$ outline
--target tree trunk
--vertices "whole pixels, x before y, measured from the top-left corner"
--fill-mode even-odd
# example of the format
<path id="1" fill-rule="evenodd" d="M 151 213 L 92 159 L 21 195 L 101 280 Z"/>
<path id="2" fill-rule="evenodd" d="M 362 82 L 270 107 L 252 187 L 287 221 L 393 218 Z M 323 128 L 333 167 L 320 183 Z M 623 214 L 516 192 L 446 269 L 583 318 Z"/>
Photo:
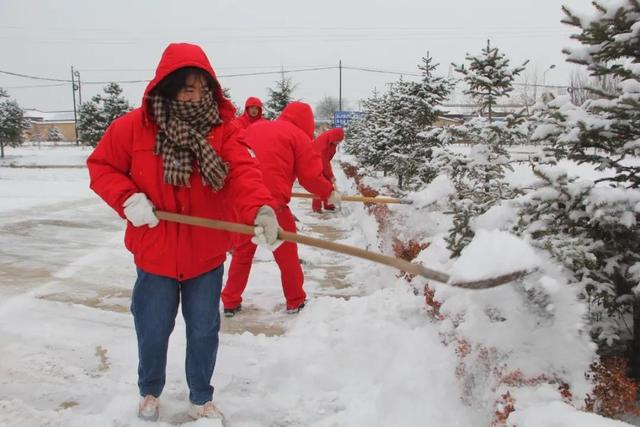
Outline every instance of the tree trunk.
<path id="1" fill-rule="evenodd" d="M 400 174 L 398 176 L 398 185 L 399 189 L 403 189 L 403 176 L 404 175 Z"/>
<path id="2" fill-rule="evenodd" d="M 633 336 L 631 357 L 629 365 L 631 377 L 636 379 L 640 378 L 640 297 L 635 296 L 633 302 Z"/>
<path id="3" fill-rule="evenodd" d="M 4 158 L 4 142 L 0 142 L 0 158 Z"/>

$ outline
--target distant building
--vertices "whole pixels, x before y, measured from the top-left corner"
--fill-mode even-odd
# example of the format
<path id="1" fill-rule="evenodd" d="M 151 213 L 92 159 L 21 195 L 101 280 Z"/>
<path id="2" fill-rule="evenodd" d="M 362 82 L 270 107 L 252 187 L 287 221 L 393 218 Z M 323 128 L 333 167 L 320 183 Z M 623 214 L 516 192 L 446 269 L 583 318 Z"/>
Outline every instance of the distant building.
<path id="1" fill-rule="evenodd" d="M 433 123 L 433 126 L 438 127 L 443 127 L 458 126 L 464 123 L 465 119 L 463 115 L 449 114 L 444 114 L 437 117 Z"/>
<path id="2" fill-rule="evenodd" d="M 45 112 L 34 109 L 24 109 L 25 117 L 31 121 L 31 127 L 25 131 L 25 139 L 28 141 L 46 141 L 50 129 L 55 126 L 60 130 L 63 136 L 63 141 L 75 141 L 76 137 L 76 131 L 73 111 L 49 112 Z"/>

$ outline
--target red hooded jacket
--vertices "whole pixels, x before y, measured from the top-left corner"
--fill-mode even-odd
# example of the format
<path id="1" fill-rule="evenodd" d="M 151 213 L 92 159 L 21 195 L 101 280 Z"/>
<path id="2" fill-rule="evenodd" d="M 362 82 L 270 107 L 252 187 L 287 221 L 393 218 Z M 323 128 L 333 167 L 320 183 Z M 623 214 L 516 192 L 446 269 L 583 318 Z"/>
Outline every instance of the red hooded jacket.
<path id="1" fill-rule="evenodd" d="M 242 115 L 235 119 L 235 123 L 239 125 L 239 127 L 245 129 L 254 123 L 260 122 L 266 120 L 262 117 L 263 111 L 263 106 L 261 100 L 255 97 L 249 97 L 245 103 L 244 113 Z M 254 117 L 250 117 L 248 114 L 247 109 L 252 106 L 259 107 L 259 112 L 258 116 Z"/>
<path id="2" fill-rule="evenodd" d="M 331 181 L 335 178 L 332 170 L 331 161 L 335 154 L 337 145 L 332 143 L 338 143 L 344 139 L 344 130 L 338 127 L 338 128 L 329 129 L 318 136 L 314 141 L 314 147 L 322 159 L 323 167 L 323 175 Z"/>
<path id="3" fill-rule="evenodd" d="M 230 169 L 223 188 L 218 193 L 204 186 L 198 168 L 194 168 L 189 187 L 174 186 L 164 183 L 162 156 L 154 154 L 157 128 L 147 103 L 117 119 L 112 123 L 87 161 L 91 188 L 124 219 L 123 202 L 135 192 L 143 192 L 157 209 L 216 219 L 238 219 L 247 224 L 253 224 L 258 207 L 267 204 L 276 206 L 262 179 L 259 168 L 248 147 L 238 141 L 237 137 L 242 131 L 232 124 L 235 110 L 230 101 L 223 96 L 220 86 L 216 85 L 214 93 L 223 123 L 212 128 L 208 140 L 220 157 L 229 163 Z M 145 271 L 181 280 L 192 278 L 211 270 L 224 262 L 230 239 L 227 232 L 161 221 L 156 227 L 135 227 L 128 221 L 125 236 L 125 245 L 133 254 L 136 265 Z M 205 54 L 200 47 L 188 44 L 170 44 L 163 53 L 154 78 L 145 89 L 145 98 L 160 81 L 175 70 L 185 67 L 199 67 L 217 78 Z"/>
<path id="4" fill-rule="evenodd" d="M 322 176 L 322 163 L 312 144 L 314 125 L 313 114 L 310 105 L 300 102 L 293 102 L 287 105 L 277 120 L 257 123 L 247 129 L 243 140 L 254 150 L 260 165 L 266 185 L 279 205 L 287 205 L 291 197 L 291 190 L 296 177 L 302 186 L 310 192 L 326 199 L 333 190 L 332 184 Z"/>

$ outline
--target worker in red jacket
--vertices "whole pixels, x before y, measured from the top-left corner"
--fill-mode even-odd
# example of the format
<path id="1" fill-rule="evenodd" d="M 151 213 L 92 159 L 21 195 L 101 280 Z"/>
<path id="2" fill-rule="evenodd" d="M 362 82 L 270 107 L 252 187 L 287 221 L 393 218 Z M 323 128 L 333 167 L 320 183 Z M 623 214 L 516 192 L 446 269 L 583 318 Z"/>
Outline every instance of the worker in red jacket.
<path id="1" fill-rule="evenodd" d="M 312 146 L 314 127 L 313 114 L 310 105 L 300 102 L 293 102 L 287 105 L 277 120 L 258 123 L 248 127 L 243 139 L 254 151 L 260 165 L 265 183 L 277 203 L 276 213 L 280 227 L 289 232 L 296 232 L 295 220 L 288 206 L 293 184 L 296 179 L 308 191 L 330 201 L 339 202 L 339 194 L 333 190 L 331 182 L 322 176 L 322 162 Z M 274 258 L 280 269 L 282 286 L 286 302 L 286 311 L 291 314 L 299 312 L 304 306 L 306 295 L 303 289 L 303 275 L 298 256 L 297 245 L 292 242 L 284 242 L 274 250 Z M 231 317 L 241 310 L 242 294 L 246 286 L 256 248 L 255 244 L 246 239 L 234 248 L 227 281 L 222 293 L 225 315 Z"/>
<path id="2" fill-rule="evenodd" d="M 344 138 L 344 132 L 342 128 L 338 127 L 338 128 L 329 129 L 318 136 L 314 141 L 314 147 L 322 159 L 323 167 L 323 176 L 329 180 L 335 186 L 335 177 L 332 170 L 331 161 L 336 152 L 337 146 Z M 314 198 L 312 202 L 312 210 L 315 212 L 322 212 L 322 207 L 324 204 L 324 209 L 332 211 L 335 210 L 335 205 L 329 202 L 325 199 Z"/>
<path id="3" fill-rule="evenodd" d="M 263 117 L 263 105 L 260 99 L 256 97 L 250 97 L 246 100 L 243 114 L 235 119 L 235 123 L 237 123 L 241 128 L 245 129 L 251 125 L 258 122 L 265 121 Z"/>
<path id="4" fill-rule="evenodd" d="M 132 253 L 137 269 L 137 278 L 132 294 L 131 306 L 138 342 L 138 384 L 141 397 L 137 415 L 144 420 L 157 420 L 159 412 L 159 397 L 164 388 L 168 342 L 180 304 L 186 327 L 186 373 L 190 403 L 188 413 L 194 418 L 222 418 L 221 414 L 212 401 L 213 388 L 210 383 L 216 360 L 220 322 L 219 304 L 225 258 L 229 245 L 229 233 L 158 220 L 153 209 L 217 219 L 238 218 L 246 224 L 255 224 L 257 241 L 269 244 L 276 242 L 278 228 L 273 197 L 265 186 L 258 165 L 249 147 L 238 141 L 239 128 L 231 123 L 236 109 L 226 98 L 207 57 L 200 47 L 189 44 L 170 44 L 163 53 L 154 77 L 145 90 L 142 106 L 117 119 L 112 123 L 87 161 L 91 188 L 126 221 L 125 245 Z"/>

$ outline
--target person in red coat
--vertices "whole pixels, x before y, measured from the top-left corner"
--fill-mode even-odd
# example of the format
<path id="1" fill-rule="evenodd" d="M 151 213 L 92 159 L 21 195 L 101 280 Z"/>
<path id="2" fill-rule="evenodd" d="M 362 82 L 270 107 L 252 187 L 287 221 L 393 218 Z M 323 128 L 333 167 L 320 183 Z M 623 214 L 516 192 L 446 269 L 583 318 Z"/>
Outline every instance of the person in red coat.
<path id="1" fill-rule="evenodd" d="M 224 96 L 210 62 L 200 47 L 189 44 L 170 44 L 163 53 L 154 77 L 145 90 L 142 106 L 115 120 L 109 127 L 87 161 L 90 177 L 90 187 L 127 222 L 124 245 L 132 253 L 137 269 L 137 279 L 133 288 L 131 306 L 138 343 L 138 384 L 141 397 L 137 416 L 146 420 L 156 420 L 159 413 L 159 397 L 164 387 L 168 344 L 180 302 L 186 327 L 186 373 L 190 401 L 189 414 L 194 418 L 221 418 L 222 414 L 212 402 L 213 388 L 210 383 L 216 360 L 220 322 L 219 304 L 224 263 L 229 244 L 229 233 L 159 220 L 154 216 L 154 209 L 217 219 L 239 218 L 243 223 L 256 225 L 256 239 L 269 245 L 276 241 L 278 228 L 274 207 L 278 206 L 263 182 L 259 167 L 249 147 L 238 140 L 239 128 L 231 123 L 236 109 Z"/>
<path id="2" fill-rule="evenodd" d="M 263 105 L 260 99 L 256 97 L 250 97 L 246 100 L 243 114 L 235 119 L 235 123 L 237 123 L 241 128 L 245 129 L 251 125 L 258 122 L 265 121 L 262 115 L 263 113 Z"/>
<path id="3" fill-rule="evenodd" d="M 344 138 L 344 133 L 343 129 L 338 127 L 338 128 L 329 129 L 318 136 L 314 141 L 314 147 L 322 159 L 323 165 L 323 176 L 332 182 L 335 188 L 335 178 L 332 170 L 331 161 L 336 152 L 337 146 Z M 322 207 L 324 204 L 324 209 L 332 211 L 335 210 L 335 205 L 329 202 L 325 199 L 314 198 L 312 202 L 312 210 L 315 212 L 322 212 Z"/>
<path id="4" fill-rule="evenodd" d="M 288 206 L 293 184 L 296 179 L 308 191 L 330 201 L 339 202 L 339 194 L 333 190 L 332 183 L 322 175 L 322 163 L 317 153 L 313 150 L 312 141 L 314 126 L 313 114 L 310 105 L 300 102 L 293 102 L 287 105 L 277 120 L 258 123 L 248 127 L 243 140 L 253 149 L 260 165 L 265 183 L 277 203 L 276 213 L 280 227 L 289 232 L 296 232 L 295 220 Z M 284 242 L 272 252 L 281 273 L 281 281 L 288 313 L 297 313 L 304 306 L 306 295 L 303 289 L 304 279 L 298 256 L 297 245 L 292 242 Z M 222 293 L 225 315 L 231 317 L 241 309 L 242 294 L 246 286 L 256 248 L 255 244 L 246 239 L 234 248 L 227 281 Z"/>

